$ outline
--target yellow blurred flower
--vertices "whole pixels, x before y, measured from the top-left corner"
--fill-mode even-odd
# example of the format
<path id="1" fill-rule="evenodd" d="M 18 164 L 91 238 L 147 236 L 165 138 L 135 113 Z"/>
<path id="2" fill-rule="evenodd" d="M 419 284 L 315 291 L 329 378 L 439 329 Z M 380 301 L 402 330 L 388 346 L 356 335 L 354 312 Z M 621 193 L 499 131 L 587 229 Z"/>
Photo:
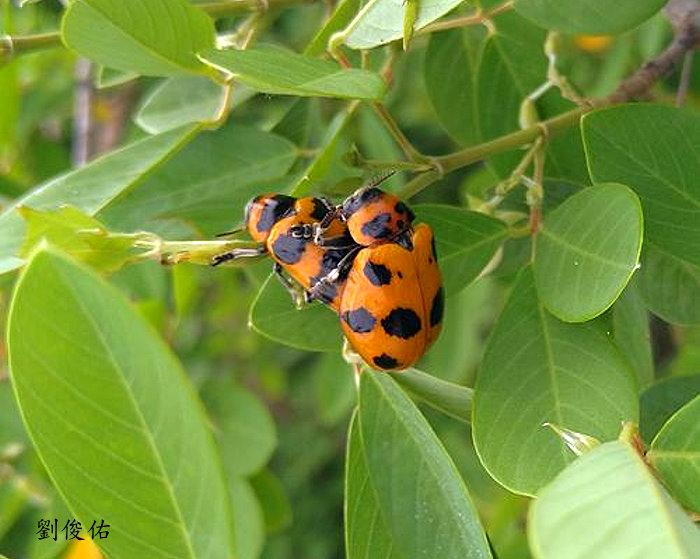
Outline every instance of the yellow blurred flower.
<path id="1" fill-rule="evenodd" d="M 599 53 L 608 49 L 612 43 L 613 39 L 610 35 L 578 35 L 574 37 L 574 43 L 579 50 L 591 53 Z"/>
<path id="2" fill-rule="evenodd" d="M 83 540 L 73 540 L 68 549 L 68 550 L 63 559 L 104 559 L 97 546 L 89 539 L 87 538 Z"/>

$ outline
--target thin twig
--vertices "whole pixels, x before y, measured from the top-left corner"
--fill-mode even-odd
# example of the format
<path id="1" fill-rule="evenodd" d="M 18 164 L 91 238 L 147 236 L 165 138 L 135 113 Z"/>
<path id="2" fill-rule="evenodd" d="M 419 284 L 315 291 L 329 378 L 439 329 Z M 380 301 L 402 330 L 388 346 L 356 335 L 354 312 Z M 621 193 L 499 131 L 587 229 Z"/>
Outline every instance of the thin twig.
<path id="1" fill-rule="evenodd" d="M 90 139 L 92 96 L 91 71 L 92 66 L 89 60 L 85 58 L 79 58 L 76 63 L 75 68 L 75 78 L 76 80 L 74 105 L 73 126 L 72 161 L 74 167 L 80 167 L 88 162 L 90 155 Z"/>
<path id="2" fill-rule="evenodd" d="M 415 34 L 420 35 L 457 28 L 473 25 L 486 24 L 493 17 L 501 13 L 511 10 L 514 5 L 514 0 L 510 0 L 487 11 L 477 10 L 477 12 L 469 16 L 459 17 L 436 22 L 428 25 Z"/>
<path id="3" fill-rule="evenodd" d="M 684 106 L 686 101 L 691 79 L 694 56 L 695 50 L 686 53 L 682 66 L 680 80 L 677 92 L 676 101 L 676 106 L 680 107 Z"/>

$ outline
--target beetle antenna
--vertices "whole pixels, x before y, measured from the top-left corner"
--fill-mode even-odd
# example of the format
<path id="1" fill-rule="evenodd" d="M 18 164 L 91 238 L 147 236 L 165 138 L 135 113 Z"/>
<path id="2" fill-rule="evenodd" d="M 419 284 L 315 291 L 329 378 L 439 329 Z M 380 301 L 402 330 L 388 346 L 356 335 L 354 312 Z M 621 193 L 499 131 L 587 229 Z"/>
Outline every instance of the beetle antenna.
<path id="1" fill-rule="evenodd" d="M 243 226 L 227 231 L 216 234 L 215 237 L 219 238 L 233 236 L 246 230 L 244 229 L 247 229 Z"/>
<path id="2" fill-rule="evenodd" d="M 370 179 L 366 185 L 368 187 L 375 187 L 382 183 L 391 177 L 396 174 L 397 170 L 396 169 L 392 169 L 385 172 Z"/>

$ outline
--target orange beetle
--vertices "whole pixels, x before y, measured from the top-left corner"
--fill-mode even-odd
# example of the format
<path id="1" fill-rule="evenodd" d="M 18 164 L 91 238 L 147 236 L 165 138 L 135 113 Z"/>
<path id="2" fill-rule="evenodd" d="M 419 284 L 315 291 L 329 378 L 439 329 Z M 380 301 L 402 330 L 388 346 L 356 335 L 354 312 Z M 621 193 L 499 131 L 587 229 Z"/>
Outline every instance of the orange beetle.
<path id="1" fill-rule="evenodd" d="M 264 194 L 249 200 L 245 210 L 245 224 L 252 238 L 263 244 L 258 248 L 235 249 L 215 256 L 212 262 L 214 266 L 233 259 L 269 254 L 275 262 L 274 271 L 282 283 L 290 293 L 295 303 L 299 306 L 312 300 L 318 300 L 338 310 L 344 283 L 344 274 L 339 274 L 335 282 L 324 282 L 318 285 L 329 273 L 337 268 L 341 262 L 355 246 L 344 223 L 338 219 L 332 220 L 327 230 L 338 239 L 343 239 L 343 244 L 330 249 L 320 247 L 310 240 L 293 236 L 291 230 L 296 226 L 311 225 L 324 219 L 334 208 L 330 202 L 322 198 L 307 197 L 298 199 L 282 194 Z M 297 286 L 301 286 L 304 293 L 300 294 Z"/>
<path id="2" fill-rule="evenodd" d="M 345 283 L 339 309 L 342 328 L 348 341 L 355 351 L 372 367 L 381 370 L 396 370 L 410 367 L 428 350 L 441 331 L 444 307 L 444 294 L 432 231 L 428 225 L 420 224 L 410 236 L 410 241 L 405 243 L 384 243 L 361 249 L 355 257 Z"/>

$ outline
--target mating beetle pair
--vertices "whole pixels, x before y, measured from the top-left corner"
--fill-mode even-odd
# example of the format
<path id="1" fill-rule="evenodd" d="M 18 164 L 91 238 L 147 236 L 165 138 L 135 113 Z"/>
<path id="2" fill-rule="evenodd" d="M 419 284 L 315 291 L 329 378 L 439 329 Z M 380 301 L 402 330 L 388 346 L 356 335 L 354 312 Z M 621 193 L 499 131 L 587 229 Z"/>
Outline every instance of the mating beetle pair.
<path id="1" fill-rule="evenodd" d="M 245 224 L 253 239 L 261 243 L 259 248 L 234 250 L 216 256 L 213 261 L 214 266 L 232 259 L 269 254 L 275 262 L 273 269 L 298 305 L 317 299 L 338 312 L 345 336 L 352 347 L 371 367 L 383 370 L 405 369 L 415 363 L 435 341 L 441 330 L 444 302 L 443 290 L 432 231 L 425 223 L 413 227 L 414 215 L 410 208 L 396 197 L 377 188 L 375 182 L 361 188 L 336 207 L 326 198 L 295 198 L 280 194 L 267 194 L 253 198 L 245 208 Z"/>

